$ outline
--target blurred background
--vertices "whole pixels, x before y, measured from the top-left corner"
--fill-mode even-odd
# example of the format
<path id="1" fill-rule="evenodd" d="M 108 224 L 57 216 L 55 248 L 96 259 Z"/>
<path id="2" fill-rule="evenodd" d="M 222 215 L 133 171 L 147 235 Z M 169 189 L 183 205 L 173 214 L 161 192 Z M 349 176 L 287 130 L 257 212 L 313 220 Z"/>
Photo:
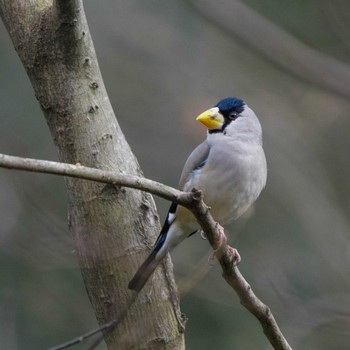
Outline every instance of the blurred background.
<path id="1" fill-rule="evenodd" d="M 237 247 L 242 257 L 240 268 L 258 296 L 269 306 L 294 350 L 350 349 L 350 188 L 349 184 L 350 114 L 350 2 L 319 0 L 302 1 L 272 0 L 216 1 L 106 0 L 102 2 L 84 0 L 85 8 L 106 86 L 120 124 L 147 177 L 176 187 L 184 162 L 191 151 L 205 136 L 205 130 L 194 118 L 225 96 L 237 96 L 244 99 L 260 118 L 264 133 L 264 147 L 268 162 L 268 183 L 255 206 L 249 213 L 229 227 L 231 245 Z M 96 322 L 86 294 L 74 254 L 73 242 L 67 228 L 66 194 L 62 178 L 0 169 L 0 337 L 3 350 L 37 350 L 56 345 L 96 327 Z M 238 299 L 222 279 L 219 266 L 207 266 L 208 243 L 195 235 L 172 254 L 181 296 L 181 309 L 187 316 L 186 339 L 187 349 L 271 349 L 257 321 L 239 305 Z M 0 153 L 57 161 L 57 153 L 25 72 L 1 22 L 0 27 Z M 169 202 L 156 199 L 159 212 L 163 222 Z M 74 349 L 86 349 L 85 343 Z"/>

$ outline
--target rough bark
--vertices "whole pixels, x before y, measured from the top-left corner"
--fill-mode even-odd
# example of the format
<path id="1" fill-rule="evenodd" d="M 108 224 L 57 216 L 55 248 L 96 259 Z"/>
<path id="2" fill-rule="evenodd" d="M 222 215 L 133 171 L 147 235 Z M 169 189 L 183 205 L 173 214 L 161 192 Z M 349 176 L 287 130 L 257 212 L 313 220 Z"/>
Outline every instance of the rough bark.
<path id="1" fill-rule="evenodd" d="M 62 162 L 74 164 L 79 163 L 91 167 L 136 175 L 141 175 L 141 170 L 120 129 L 109 101 L 100 73 L 96 56 L 86 20 L 81 0 L 0 0 L 0 14 L 31 81 L 36 95 L 46 119 Z M 74 238 L 77 255 L 87 292 L 99 323 L 103 324 L 123 313 L 131 296 L 127 288 L 128 281 L 152 244 L 159 229 L 158 218 L 152 197 L 147 193 L 79 179 L 67 178 L 66 183 L 69 202 L 69 226 Z M 128 315 L 113 332 L 106 334 L 105 339 L 109 349 L 184 349 L 183 325 L 170 263 L 167 258 L 163 268 L 158 270 L 133 307 L 129 310 Z"/>

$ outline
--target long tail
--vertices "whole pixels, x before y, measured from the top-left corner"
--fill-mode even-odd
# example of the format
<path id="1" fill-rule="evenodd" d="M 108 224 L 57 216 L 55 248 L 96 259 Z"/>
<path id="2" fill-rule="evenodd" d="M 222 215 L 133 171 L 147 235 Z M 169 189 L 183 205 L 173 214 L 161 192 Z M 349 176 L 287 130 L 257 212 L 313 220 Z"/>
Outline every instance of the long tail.
<path id="1" fill-rule="evenodd" d="M 139 268 L 132 279 L 131 280 L 128 285 L 128 288 L 137 292 L 137 293 L 143 288 L 145 284 L 156 268 L 161 260 L 162 259 L 156 258 L 156 256 L 158 252 L 153 249 L 149 256 L 147 258 Z"/>
<path id="2" fill-rule="evenodd" d="M 139 268 L 129 283 L 128 288 L 137 292 L 137 293 L 143 288 L 145 284 L 156 268 L 168 251 L 168 250 L 163 247 L 164 243 L 165 243 L 168 232 L 169 227 L 164 225 L 160 234 L 151 252 L 143 263 Z"/>
<path id="3" fill-rule="evenodd" d="M 172 203 L 169 210 L 167 217 L 161 231 L 153 248 L 149 255 L 140 267 L 128 285 L 128 288 L 137 292 L 138 293 L 143 287 L 158 265 L 169 250 L 163 247 L 168 235 L 169 229 L 174 219 L 174 214 L 177 207 L 177 203 Z"/>

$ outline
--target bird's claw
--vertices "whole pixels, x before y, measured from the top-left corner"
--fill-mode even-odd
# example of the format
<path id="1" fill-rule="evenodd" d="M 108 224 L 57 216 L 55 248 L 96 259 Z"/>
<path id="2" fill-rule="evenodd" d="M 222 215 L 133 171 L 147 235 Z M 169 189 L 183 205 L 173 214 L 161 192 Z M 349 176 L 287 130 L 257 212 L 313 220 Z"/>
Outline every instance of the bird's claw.
<path id="1" fill-rule="evenodd" d="M 216 230 L 218 234 L 219 238 L 217 243 L 217 247 L 216 250 L 220 249 L 222 246 L 222 245 L 226 243 L 227 239 L 225 234 L 224 229 L 219 223 L 216 223 Z"/>
<path id="2" fill-rule="evenodd" d="M 241 257 L 237 249 L 230 246 L 228 246 L 228 251 L 229 249 L 230 254 L 232 254 L 234 263 L 234 266 L 237 266 L 241 261 Z"/>
<path id="3" fill-rule="evenodd" d="M 224 232 L 224 228 L 218 223 L 216 223 L 216 229 L 218 236 L 218 240 L 217 240 L 215 249 L 211 252 L 208 258 L 208 263 L 209 265 L 213 265 L 213 262 L 216 256 L 217 256 L 224 244 L 226 244 L 227 240 L 226 236 Z"/>
<path id="4" fill-rule="evenodd" d="M 216 228 L 218 235 L 218 240 L 216 246 L 216 247 L 211 253 L 208 258 L 208 263 L 209 265 L 213 265 L 214 258 L 218 256 L 220 251 L 222 247 L 226 244 L 227 240 L 226 236 L 224 232 L 224 228 L 218 223 L 216 223 Z M 241 257 L 237 249 L 230 246 L 227 246 L 229 252 L 233 257 L 234 266 L 236 266 L 240 263 L 241 259 Z"/>
<path id="5" fill-rule="evenodd" d="M 203 240 L 207 240 L 206 236 L 203 230 L 200 230 L 200 235 Z"/>
<path id="6" fill-rule="evenodd" d="M 237 249 L 230 246 L 227 246 L 229 253 L 232 255 L 233 259 L 233 265 L 236 266 L 241 262 L 241 257 Z M 208 264 L 212 266 L 214 265 L 214 261 L 216 256 L 217 258 L 219 249 L 216 249 L 211 252 L 208 258 Z"/>

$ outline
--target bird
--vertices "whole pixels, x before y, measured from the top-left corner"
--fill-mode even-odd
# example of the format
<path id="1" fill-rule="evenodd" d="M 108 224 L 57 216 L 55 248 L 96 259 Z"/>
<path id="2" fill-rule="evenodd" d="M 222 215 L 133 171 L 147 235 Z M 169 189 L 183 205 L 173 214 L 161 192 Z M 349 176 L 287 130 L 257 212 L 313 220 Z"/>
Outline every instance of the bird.
<path id="1" fill-rule="evenodd" d="M 221 100 L 213 107 L 200 114 L 196 119 L 207 127 L 207 138 L 193 150 L 185 163 L 179 182 L 178 188 L 183 191 L 190 191 L 194 188 L 199 189 L 202 193 L 204 201 L 210 208 L 210 212 L 216 222 L 221 225 L 225 225 L 238 218 L 255 202 L 266 184 L 267 176 L 267 165 L 262 143 L 262 130 L 261 125 L 253 110 L 249 108 L 245 101 L 236 97 L 228 97 Z M 129 283 L 128 288 L 139 293 L 165 255 L 186 238 L 201 230 L 193 214 L 187 209 L 173 202 L 170 206 L 166 219 L 152 250 Z"/>

